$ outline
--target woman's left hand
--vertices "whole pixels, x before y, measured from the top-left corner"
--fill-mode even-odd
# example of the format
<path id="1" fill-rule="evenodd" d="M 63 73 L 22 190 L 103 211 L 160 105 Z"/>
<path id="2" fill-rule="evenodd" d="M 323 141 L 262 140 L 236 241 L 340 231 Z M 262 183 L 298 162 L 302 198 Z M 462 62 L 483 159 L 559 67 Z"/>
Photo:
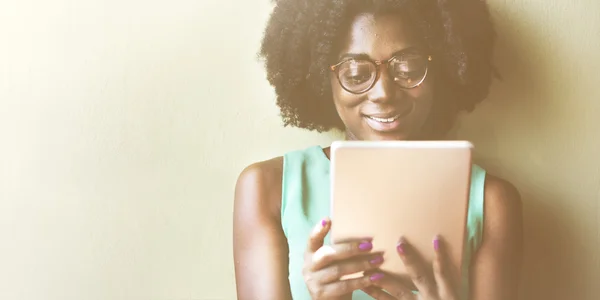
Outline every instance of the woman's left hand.
<path id="1" fill-rule="evenodd" d="M 458 300 L 457 292 L 449 271 L 446 256 L 442 248 L 440 239 L 435 238 L 433 244 L 435 254 L 432 268 L 423 263 L 418 254 L 407 242 L 401 239 L 397 248 L 398 252 L 414 285 L 418 291 L 418 295 L 413 293 L 411 287 L 391 275 L 380 273 L 374 275 L 379 279 L 373 282 L 373 286 L 362 290 L 377 300 Z"/>

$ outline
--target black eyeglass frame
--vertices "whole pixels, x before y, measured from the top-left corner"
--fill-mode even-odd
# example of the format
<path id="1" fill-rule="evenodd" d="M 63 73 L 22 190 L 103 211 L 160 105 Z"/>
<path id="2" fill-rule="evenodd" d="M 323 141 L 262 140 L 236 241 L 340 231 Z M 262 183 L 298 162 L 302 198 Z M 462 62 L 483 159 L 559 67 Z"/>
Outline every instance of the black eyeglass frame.
<path id="1" fill-rule="evenodd" d="M 385 64 L 387 72 L 390 77 L 388 68 L 391 61 L 397 58 L 403 54 L 399 55 L 395 55 L 390 58 L 386 60 L 374 60 L 367 58 L 363 58 L 359 59 L 355 58 L 348 58 L 341 61 L 334 65 L 330 65 L 330 71 L 335 73 L 337 79 L 341 87 L 348 92 L 354 94 L 361 94 L 366 92 L 370 90 L 375 84 L 381 75 L 381 69 Z M 366 88 L 362 90 L 358 91 L 353 91 L 346 88 L 339 77 L 339 66 L 349 61 L 365 61 L 369 62 L 374 65 L 376 70 L 376 75 L 371 84 Z M 417 87 L 422 84 L 427 77 L 429 69 L 429 64 L 433 59 L 432 55 L 427 55 L 428 57 L 425 64 L 425 73 L 421 79 L 413 86 L 407 87 L 398 84 L 401 88 L 406 89 L 412 89 Z"/>

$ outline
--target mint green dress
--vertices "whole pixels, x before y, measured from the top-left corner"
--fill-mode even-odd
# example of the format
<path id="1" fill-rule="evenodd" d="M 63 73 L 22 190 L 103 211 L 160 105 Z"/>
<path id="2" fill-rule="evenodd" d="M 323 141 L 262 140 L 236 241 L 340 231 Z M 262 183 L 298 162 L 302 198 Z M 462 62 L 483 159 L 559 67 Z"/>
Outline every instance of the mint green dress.
<path id="1" fill-rule="evenodd" d="M 294 300 L 310 300 L 310 296 L 302 275 L 303 257 L 309 234 L 314 226 L 330 213 L 330 183 L 329 178 L 330 162 L 320 146 L 315 146 L 304 149 L 290 152 L 284 155 L 282 187 L 282 200 L 281 213 L 282 227 L 287 238 L 289 249 L 289 282 Z M 462 292 L 461 299 L 468 300 L 469 282 L 468 268 L 472 257 L 479 247 L 482 241 L 484 210 L 484 188 L 486 172 L 477 165 L 473 165 L 467 223 L 467 236 L 465 247 L 463 270 L 467 270 L 463 275 L 461 288 Z M 361 291 L 354 291 L 352 300 L 373 299 Z M 329 244 L 329 235 L 324 241 Z"/>

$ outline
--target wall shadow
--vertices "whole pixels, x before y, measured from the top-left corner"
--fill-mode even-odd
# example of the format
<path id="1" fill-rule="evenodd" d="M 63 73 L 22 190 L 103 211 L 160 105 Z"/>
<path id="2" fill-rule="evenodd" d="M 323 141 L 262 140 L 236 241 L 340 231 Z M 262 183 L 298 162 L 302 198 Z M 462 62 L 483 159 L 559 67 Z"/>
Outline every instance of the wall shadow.
<path id="1" fill-rule="evenodd" d="M 501 7 L 495 7 L 494 16 L 498 37 L 495 58 L 495 63 L 502 77 L 502 81 L 495 81 L 490 97 L 473 113 L 459 120 L 456 137 L 473 141 L 476 147 L 476 161 L 491 173 L 509 180 L 517 186 L 523 197 L 525 244 L 520 299 L 534 300 L 593 299 L 594 287 L 593 278 L 585 278 L 585 274 L 593 274 L 591 261 L 593 246 L 585 246 L 579 255 L 576 246 L 589 244 L 581 232 L 584 222 L 580 219 L 584 201 L 589 201 L 591 195 L 574 191 L 572 178 L 576 169 L 568 166 L 569 160 L 561 161 L 558 156 L 554 161 L 545 154 L 551 153 L 556 157 L 561 151 L 542 151 L 547 147 L 560 143 L 560 137 L 551 144 L 545 145 L 556 126 L 554 119 L 562 108 L 555 99 L 551 104 L 545 100 L 556 98 L 557 70 L 566 69 L 562 47 L 549 47 L 545 53 L 540 44 L 552 43 L 545 39 L 548 35 L 543 32 L 542 24 L 519 22 L 525 15 L 537 12 L 520 13 L 519 18 L 514 17 L 513 13 Z M 569 205 L 574 201 L 581 201 L 582 205 Z M 590 220 L 598 213 L 590 212 Z M 596 229 L 593 224 L 588 230 Z M 558 171 L 565 167 L 568 171 Z"/>

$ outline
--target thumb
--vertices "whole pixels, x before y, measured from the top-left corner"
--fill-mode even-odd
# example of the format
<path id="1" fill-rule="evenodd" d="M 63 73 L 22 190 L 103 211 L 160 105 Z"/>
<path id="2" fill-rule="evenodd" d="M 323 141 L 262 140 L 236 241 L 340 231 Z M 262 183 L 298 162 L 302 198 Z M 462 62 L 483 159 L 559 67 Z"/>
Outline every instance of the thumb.
<path id="1" fill-rule="evenodd" d="M 315 252 L 324 245 L 324 239 L 326 235 L 327 235 L 329 231 L 331 226 L 331 222 L 329 218 L 324 218 L 314 227 L 309 237 L 307 248 L 307 252 L 313 253 Z"/>

